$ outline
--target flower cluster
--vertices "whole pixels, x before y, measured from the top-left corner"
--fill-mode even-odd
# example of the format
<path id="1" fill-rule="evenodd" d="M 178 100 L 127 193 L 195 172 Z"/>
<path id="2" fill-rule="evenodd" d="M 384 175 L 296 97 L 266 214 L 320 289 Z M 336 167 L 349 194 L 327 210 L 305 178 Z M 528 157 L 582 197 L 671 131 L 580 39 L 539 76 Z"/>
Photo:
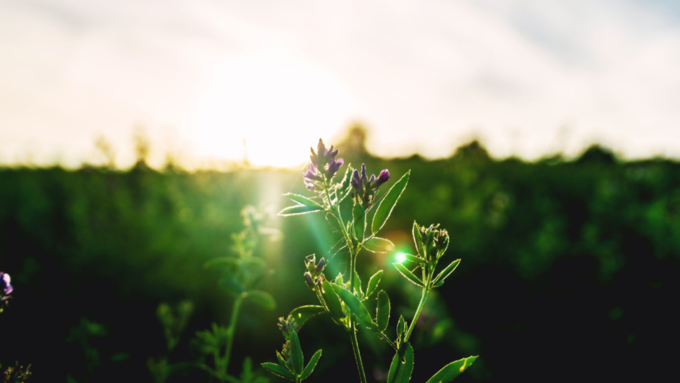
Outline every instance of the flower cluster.
<path id="1" fill-rule="evenodd" d="M 291 372 L 293 369 L 291 354 L 291 349 L 290 338 L 293 332 L 297 333 L 298 329 L 299 329 L 293 318 L 289 315 L 287 319 L 280 317 L 277 326 L 282 332 L 286 340 L 282 348 L 281 354 L 277 352 L 277 355 L 288 368 Z"/>
<path id="2" fill-rule="evenodd" d="M 313 290 L 317 284 L 322 284 L 324 276 L 323 271 L 327 263 L 326 258 L 321 258 L 318 263 L 316 263 L 315 254 L 313 254 L 306 257 L 305 265 L 307 270 L 304 274 L 305 281 L 309 288 Z"/>
<path id="3" fill-rule="evenodd" d="M 353 197 L 356 203 L 359 203 L 366 209 L 371 206 L 376 195 L 379 187 L 390 179 L 390 175 L 389 170 L 386 169 L 382 170 L 377 178 L 373 174 L 369 179 L 367 176 L 365 164 L 362 165 L 360 174 L 358 170 L 354 170 L 351 180 L 351 184 L 354 189 Z"/>
<path id="4" fill-rule="evenodd" d="M 414 223 L 414 230 L 418 230 L 421 240 L 422 245 L 420 245 L 418 251 L 423 258 L 427 260 L 437 260 L 444 254 L 449 244 L 449 235 L 446 229 L 439 229 L 439 224 L 428 227 L 420 226 Z"/>
<path id="5" fill-rule="evenodd" d="M 7 301 L 8 301 L 13 290 L 13 288 L 10 283 L 10 275 L 6 273 L 0 272 L 0 312 Z"/>
<path id="6" fill-rule="evenodd" d="M 335 158 L 338 153 L 338 149 L 334 150 L 334 145 L 327 149 L 320 138 L 316 152 L 311 147 L 310 163 L 307 168 L 307 171 L 303 173 L 304 181 L 308 190 L 313 191 L 319 189 L 317 183 L 326 180 L 331 180 L 345 161 L 341 158 L 336 160 Z"/>
<path id="7" fill-rule="evenodd" d="M 294 320 L 290 315 L 289 317 L 285 319 L 282 317 L 279 318 L 279 323 L 277 324 L 278 328 L 282 331 L 283 334 L 286 339 L 289 339 L 292 333 L 293 332 L 297 333 L 298 329 L 298 325 L 297 325 Z"/>

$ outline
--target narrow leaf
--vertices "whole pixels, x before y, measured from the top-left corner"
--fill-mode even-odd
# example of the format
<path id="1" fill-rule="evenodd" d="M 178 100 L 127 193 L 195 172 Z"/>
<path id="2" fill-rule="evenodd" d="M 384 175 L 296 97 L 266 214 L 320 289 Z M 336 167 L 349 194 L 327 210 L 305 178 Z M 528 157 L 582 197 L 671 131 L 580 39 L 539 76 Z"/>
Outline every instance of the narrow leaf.
<path id="1" fill-rule="evenodd" d="M 323 208 L 311 207 L 303 205 L 294 205 L 296 206 L 291 206 L 283 209 L 282 211 L 277 214 L 280 216 L 285 216 L 283 217 L 299 215 L 323 211 Z"/>
<path id="2" fill-rule="evenodd" d="M 340 187 L 341 189 L 345 189 L 349 188 L 351 180 L 352 171 L 351 164 L 348 164 L 342 181 L 340 184 L 341 185 Z"/>
<path id="3" fill-rule="evenodd" d="M 286 362 L 285 360 L 279 351 L 276 351 L 277 355 L 277 357 L 279 364 L 280 365 L 285 368 L 286 368 Z"/>
<path id="4" fill-rule="evenodd" d="M 399 319 L 398 321 L 396 330 L 398 339 L 399 337 L 400 339 L 405 332 L 406 332 L 407 324 L 402 314 Z"/>
<path id="5" fill-rule="evenodd" d="M 326 312 L 324 306 L 312 305 L 307 305 L 305 306 L 301 306 L 291 311 L 289 315 L 294 319 L 299 329 L 310 319 L 315 316 L 322 314 Z"/>
<path id="6" fill-rule="evenodd" d="M 380 270 L 374 274 L 369 280 L 366 292 L 365 297 L 370 297 L 372 294 L 376 289 L 380 281 L 383 274 L 383 270 Z"/>
<path id="7" fill-rule="evenodd" d="M 458 260 L 455 260 L 450 264 L 443 270 L 438 275 L 435 279 L 434 282 L 434 286 L 437 287 L 441 286 L 444 282 L 447 277 L 452 274 L 455 269 L 456 269 L 460 262 L 460 259 L 456 259 Z"/>
<path id="8" fill-rule="evenodd" d="M 318 350 L 313 356 L 308 364 L 305 368 L 300 377 L 300 380 L 303 380 L 309 377 L 312 373 L 316 365 L 322 354 L 322 350 Z"/>
<path id="9" fill-rule="evenodd" d="M 478 357 L 476 356 L 472 356 L 467 358 L 466 358 L 455 361 L 449 364 L 444 367 L 431 378 L 426 383 L 446 383 L 451 381 L 472 365 Z"/>
<path id="10" fill-rule="evenodd" d="M 368 311 L 358 298 L 353 294 L 349 291 L 344 289 L 341 287 L 336 285 L 332 285 L 332 287 L 337 294 L 344 302 L 350 310 L 355 316 L 360 324 L 372 330 L 378 330 L 376 325 L 373 322 L 370 315 Z"/>
<path id="11" fill-rule="evenodd" d="M 407 185 L 410 175 L 410 170 L 394 184 L 380 203 L 373 218 L 372 225 L 372 233 L 375 234 L 383 227 L 397 203 L 397 202 Z"/>
<path id="12" fill-rule="evenodd" d="M 408 254 L 404 254 L 407 261 L 413 262 L 417 264 L 422 264 L 426 262 L 426 260 L 417 256 Z"/>
<path id="13" fill-rule="evenodd" d="M 390 310 L 390 301 L 388 295 L 382 290 L 378 295 L 377 301 L 378 301 L 376 308 L 376 316 L 378 328 L 382 331 L 385 331 L 387 327 L 389 322 Z"/>
<path id="14" fill-rule="evenodd" d="M 360 278 L 358 274 L 355 269 L 354 274 L 354 291 L 357 296 L 359 296 L 362 300 L 364 296 L 362 288 L 362 283 Z"/>
<path id="15" fill-rule="evenodd" d="M 401 264 L 399 263 L 393 263 L 393 264 L 402 275 L 410 281 L 415 284 L 421 287 L 424 287 L 424 283 L 418 278 L 407 268 Z"/>
<path id="16" fill-rule="evenodd" d="M 416 249 L 418 253 L 421 257 L 425 257 L 427 254 L 426 255 L 426 250 L 420 231 L 416 222 L 414 221 L 412 232 Z"/>
<path id="17" fill-rule="evenodd" d="M 387 383 L 408 383 L 411 377 L 414 365 L 414 354 L 413 349 L 409 342 L 404 344 L 400 348 L 393 358 L 388 375 Z"/>
<path id="18" fill-rule="evenodd" d="M 389 252 L 394 250 L 395 246 L 390 240 L 384 238 L 376 237 L 371 237 L 362 245 L 365 249 L 371 252 L 378 253 L 384 253 Z"/>
<path id="19" fill-rule="evenodd" d="M 355 236 L 359 242 L 363 242 L 366 225 L 366 213 L 363 207 L 359 204 L 355 202 L 353 209 L 353 222 L 354 232 Z"/>
<path id="20" fill-rule="evenodd" d="M 252 290 L 247 293 L 246 298 L 250 299 L 254 303 L 263 308 L 270 311 L 275 309 L 276 303 L 273 297 L 268 293 L 263 291 L 257 290 Z"/>
<path id="21" fill-rule="evenodd" d="M 292 331 L 289 339 L 291 348 L 291 360 L 294 371 L 298 376 L 303 371 L 304 363 L 304 358 L 299 341 L 298 334 L 294 331 Z"/>
<path id="22" fill-rule="evenodd" d="M 285 368 L 281 366 L 274 363 L 267 362 L 265 363 L 261 363 L 261 366 L 271 373 L 279 377 L 290 380 L 295 381 L 296 376 L 292 372 Z"/>
<path id="23" fill-rule="evenodd" d="M 283 194 L 292 200 L 299 203 L 300 204 L 310 207 L 319 208 L 323 209 L 323 206 L 318 203 L 315 201 L 303 196 L 291 193 Z"/>
<path id="24" fill-rule="evenodd" d="M 327 304 L 332 316 L 337 319 L 341 319 L 345 317 L 342 308 L 340 301 L 336 293 L 331 285 L 328 281 L 324 279 L 323 286 L 324 298 Z"/>

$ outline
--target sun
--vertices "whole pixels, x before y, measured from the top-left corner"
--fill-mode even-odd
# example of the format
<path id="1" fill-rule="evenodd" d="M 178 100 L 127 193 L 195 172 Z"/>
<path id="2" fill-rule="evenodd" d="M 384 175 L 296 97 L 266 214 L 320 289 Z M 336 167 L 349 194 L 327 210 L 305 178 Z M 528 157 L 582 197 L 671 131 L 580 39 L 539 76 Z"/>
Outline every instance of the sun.
<path id="1" fill-rule="evenodd" d="M 351 98 L 340 80 L 329 72 L 311 63 L 293 56 L 280 54 L 255 55 L 229 60 L 217 66 L 209 77 L 209 82 L 197 98 L 192 113 L 192 127 L 189 138 L 195 143 L 199 157 L 240 160 L 246 155 L 249 162 L 257 166 L 291 167 L 298 166 L 306 160 L 309 149 L 320 138 L 328 139 L 351 120 Z"/>

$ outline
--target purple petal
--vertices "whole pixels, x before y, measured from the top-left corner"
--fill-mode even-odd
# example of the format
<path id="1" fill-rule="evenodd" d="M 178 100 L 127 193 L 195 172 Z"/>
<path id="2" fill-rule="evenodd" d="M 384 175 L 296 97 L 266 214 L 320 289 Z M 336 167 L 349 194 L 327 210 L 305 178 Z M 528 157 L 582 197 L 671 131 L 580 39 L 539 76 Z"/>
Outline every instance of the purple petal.
<path id="1" fill-rule="evenodd" d="M 385 169 L 381 171 L 377 179 L 374 187 L 378 187 L 383 184 L 387 182 L 390 178 L 390 174 L 388 169 Z"/>

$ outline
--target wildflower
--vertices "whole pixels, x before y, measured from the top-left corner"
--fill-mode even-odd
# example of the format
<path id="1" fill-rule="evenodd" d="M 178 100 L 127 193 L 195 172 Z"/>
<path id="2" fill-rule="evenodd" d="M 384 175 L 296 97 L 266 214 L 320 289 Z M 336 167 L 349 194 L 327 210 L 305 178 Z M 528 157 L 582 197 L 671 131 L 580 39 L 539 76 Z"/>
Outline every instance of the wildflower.
<path id="1" fill-rule="evenodd" d="M 0 304 L 5 303 L 9 299 L 12 292 L 13 288 L 10 283 L 10 275 L 6 273 L 0 272 Z"/>
<path id="2" fill-rule="evenodd" d="M 427 227 L 416 225 L 416 229 L 419 230 L 423 245 L 421 252 L 425 253 L 420 255 L 427 260 L 437 260 L 444 254 L 449 244 L 449 235 L 446 229 L 439 229 L 439 224 Z"/>
<path id="3" fill-rule="evenodd" d="M 362 163 L 361 172 L 355 169 L 352 175 L 351 184 L 355 191 L 353 195 L 356 202 L 361 204 L 366 209 L 370 207 L 377 193 L 378 188 L 389 180 L 390 176 L 389 170 L 386 169 L 382 170 L 377 178 L 373 174 L 369 179 L 367 176 L 365 164 Z"/>
<path id="4" fill-rule="evenodd" d="M 296 332 L 297 334 L 298 328 L 298 327 L 294 320 L 291 316 L 288 316 L 287 320 L 282 317 L 279 318 L 279 322 L 277 325 L 278 327 L 282 332 L 285 338 L 287 339 L 291 336 L 292 332 Z"/>
<path id="5" fill-rule="evenodd" d="M 342 158 L 336 160 L 335 156 L 339 153 L 337 149 L 334 150 L 334 145 L 329 149 L 326 148 L 322 140 L 320 138 L 316 153 L 312 147 L 310 158 L 311 162 L 308 166 L 306 172 L 303 173 L 304 182 L 308 190 L 312 191 L 317 190 L 317 182 L 325 179 L 329 180 L 335 176 L 339 169 L 345 163 Z"/>
<path id="6" fill-rule="evenodd" d="M 308 271 L 304 273 L 304 276 L 305 282 L 310 289 L 314 290 L 315 286 L 315 283 L 309 271 Z"/>

